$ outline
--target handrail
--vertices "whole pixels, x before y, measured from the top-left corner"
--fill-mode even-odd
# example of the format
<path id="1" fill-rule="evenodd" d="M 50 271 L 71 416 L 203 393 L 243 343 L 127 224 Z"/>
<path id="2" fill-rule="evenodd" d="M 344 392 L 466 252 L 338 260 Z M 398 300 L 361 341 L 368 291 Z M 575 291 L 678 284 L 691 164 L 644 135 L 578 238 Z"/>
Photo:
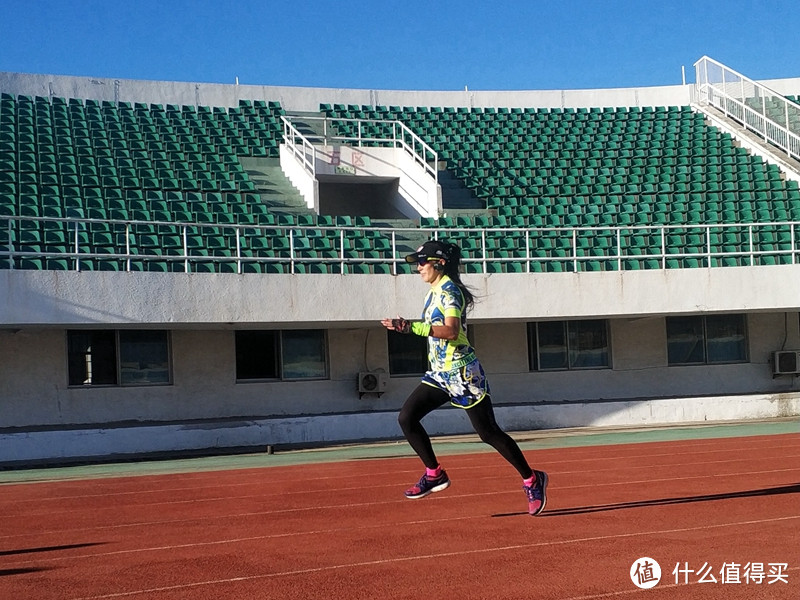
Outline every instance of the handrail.
<path id="1" fill-rule="evenodd" d="M 413 156 L 416 162 L 421 165 L 430 176 L 438 183 L 438 169 L 436 166 L 438 163 L 438 153 L 407 126 L 403 123 L 399 121 L 394 121 L 394 127 L 399 128 L 403 135 L 399 136 L 402 147 Z M 433 168 L 427 159 L 429 155 L 432 156 Z M 411 144 L 406 142 L 406 137 L 411 138 Z M 395 139 L 399 138 L 395 133 Z"/>
<path id="2" fill-rule="evenodd" d="M 281 116 L 284 131 L 283 136 L 284 141 L 294 157 L 299 160 L 303 167 L 310 175 L 314 176 L 316 171 L 315 150 L 313 145 L 285 116 Z M 298 148 L 298 139 L 300 143 Z M 309 160 L 309 153 L 311 157 Z"/>
<path id="3" fill-rule="evenodd" d="M 759 134 L 768 143 L 774 144 L 796 159 L 800 159 L 800 105 L 791 102 L 780 94 L 761 84 L 750 79 L 707 56 L 704 56 L 695 63 L 696 77 L 695 90 L 698 101 L 707 103 Z M 780 104 L 780 116 L 784 122 L 780 123 L 768 115 L 767 98 Z"/>
<path id="4" fill-rule="evenodd" d="M 324 145 L 333 142 L 352 143 L 361 148 L 368 143 L 402 148 L 411 155 L 414 159 L 434 181 L 438 183 L 438 153 L 407 126 L 400 121 L 393 121 L 370 119 L 355 119 L 309 116 L 295 117 L 304 121 L 321 121 L 323 128 L 323 135 L 303 134 L 292 123 L 292 116 L 281 116 L 284 123 L 284 139 L 296 156 L 298 156 L 297 141 L 314 156 L 314 143 Z M 374 124 L 385 125 L 392 124 L 392 137 L 377 137 L 367 134 L 367 127 Z M 334 123 L 354 123 L 357 131 L 356 136 L 340 135 L 335 133 Z M 314 167 L 309 168 L 308 162 L 302 162 L 310 174 L 314 175 Z"/>
<path id="5" fill-rule="evenodd" d="M 582 272 L 585 263 L 592 261 L 608 261 L 618 272 L 623 270 L 627 259 L 658 259 L 661 269 L 668 268 L 669 259 L 701 259 L 705 267 L 713 267 L 713 259 L 728 257 L 747 258 L 752 265 L 758 256 L 786 257 L 792 265 L 800 260 L 799 240 L 800 221 L 656 225 L 629 224 L 612 226 L 572 227 L 489 228 L 437 227 L 427 229 L 360 226 L 243 224 L 154 221 L 134 221 L 18 216 L 1 216 L 0 233 L 5 233 L 6 242 L 0 244 L 0 268 L 16 269 L 16 259 L 31 258 L 57 258 L 73 260 L 71 270 L 81 270 L 81 259 L 115 260 L 124 261 L 126 271 L 132 270 L 132 261 L 148 262 L 159 261 L 182 263 L 186 272 L 191 272 L 192 265 L 199 262 L 236 262 L 236 273 L 242 273 L 245 263 L 280 263 L 289 266 L 289 272 L 295 273 L 299 264 L 381 264 L 391 266 L 391 274 L 398 274 L 398 265 L 405 263 L 403 257 L 423 237 L 451 237 L 464 246 L 464 263 L 479 263 L 481 272 L 488 273 L 490 263 L 523 263 L 527 272 L 534 272 L 536 264 L 570 264 L 573 271 Z M 14 223 L 35 222 L 40 226 L 49 223 L 62 223 L 69 236 L 63 245 L 73 251 L 51 252 L 34 249 L 36 245 L 16 242 Z M 173 254 L 139 254 L 142 238 L 161 227 L 171 227 L 181 239 L 183 247 Z M 257 256 L 246 253 L 247 240 L 278 232 L 289 242 L 280 256 Z M 125 253 L 96 253 L 88 237 L 93 225 L 104 231 L 124 235 L 124 247 Z M 346 245 L 356 238 L 384 240 L 384 257 L 348 257 Z M 192 254 L 189 242 L 195 236 L 225 236 L 229 245 L 221 250 L 229 255 Z M 702 231 L 704 252 L 682 252 L 666 243 L 668 235 Z M 309 239 L 309 234 L 323 233 L 332 243 L 332 256 L 304 256 L 301 241 Z M 627 252 L 626 235 L 659 235 L 660 251 L 647 253 Z M 788 248 L 756 249 L 755 236 L 765 230 L 773 233 L 779 229 L 789 234 Z M 502 256 L 491 252 L 490 241 L 514 235 L 524 239 L 525 248 L 515 247 L 512 256 Z M 565 240 L 558 256 L 534 256 L 533 240 L 538 237 Z M 720 250 L 725 244 L 711 236 L 733 231 L 739 231 L 747 243 L 747 248 L 735 251 Z M 586 254 L 577 242 L 585 235 L 594 236 L 605 232 L 608 243 L 607 248 L 594 248 Z M 474 242 L 466 249 L 464 240 Z"/>

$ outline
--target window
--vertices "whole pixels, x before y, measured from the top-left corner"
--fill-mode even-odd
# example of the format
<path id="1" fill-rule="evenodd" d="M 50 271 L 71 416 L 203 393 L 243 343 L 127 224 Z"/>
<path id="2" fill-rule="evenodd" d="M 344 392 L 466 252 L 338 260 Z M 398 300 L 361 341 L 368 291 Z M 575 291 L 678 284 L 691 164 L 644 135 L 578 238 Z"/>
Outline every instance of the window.
<path id="1" fill-rule="evenodd" d="M 747 347 L 746 324 L 744 315 L 711 315 L 705 316 L 671 317 L 666 319 L 669 365 L 716 364 L 747 362 Z"/>
<path id="2" fill-rule="evenodd" d="M 118 385 L 127 386 L 166 384 L 171 383 L 169 336 L 168 331 L 158 330 L 68 330 L 67 335 L 68 357 L 68 382 L 70 386 Z"/>
<path id="3" fill-rule="evenodd" d="M 268 379 L 279 379 L 279 331 L 236 331 L 236 380 Z"/>
<path id="4" fill-rule="evenodd" d="M 282 377 L 286 379 L 317 378 L 323 378 L 327 376 L 327 367 L 324 330 L 296 330 L 296 331 L 282 331 L 282 366 L 283 370 Z"/>
<path id="5" fill-rule="evenodd" d="M 388 337 L 389 363 L 390 375 L 420 375 L 426 372 L 428 368 L 427 348 L 427 338 L 416 335 L 403 334 L 392 331 L 387 331 Z"/>
<path id="6" fill-rule="evenodd" d="M 235 340 L 236 350 L 236 377 L 237 381 L 280 379 L 322 379 L 328 377 L 326 342 L 324 330 L 255 330 L 253 331 L 237 331 Z"/>
<path id="7" fill-rule="evenodd" d="M 68 369 L 69 385 L 116 385 L 118 381 L 117 374 L 117 363 L 115 331 L 68 331 Z"/>
<path id="8" fill-rule="evenodd" d="M 555 370 L 601 368 L 609 368 L 608 333 L 607 320 L 580 320 L 578 321 L 553 321 L 532 323 L 528 323 L 529 359 L 529 370 Z"/>

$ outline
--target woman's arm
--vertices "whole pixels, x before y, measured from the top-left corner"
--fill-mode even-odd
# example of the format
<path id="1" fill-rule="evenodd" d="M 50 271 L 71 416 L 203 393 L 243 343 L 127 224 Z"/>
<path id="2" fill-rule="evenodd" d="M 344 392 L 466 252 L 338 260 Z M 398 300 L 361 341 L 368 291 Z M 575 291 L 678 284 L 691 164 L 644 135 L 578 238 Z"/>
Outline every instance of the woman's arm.
<path id="1" fill-rule="evenodd" d="M 436 325 L 431 327 L 430 336 L 437 338 L 449 340 L 456 340 L 459 336 L 461 326 L 460 317 L 447 316 L 449 317 L 445 317 L 445 321 L 444 325 Z"/>
<path id="2" fill-rule="evenodd" d="M 432 325 L 427 335 L 436 338 L 450 340 L 456 340 L 459 335 L 461 327 L 460 317 L 447 316 L 443 325 Z M 412 333 L 412 323 L 402 318 L 398 317 L 394 319 L 382 319 L 381 324 L 387 329 L 401 333 Z"/>

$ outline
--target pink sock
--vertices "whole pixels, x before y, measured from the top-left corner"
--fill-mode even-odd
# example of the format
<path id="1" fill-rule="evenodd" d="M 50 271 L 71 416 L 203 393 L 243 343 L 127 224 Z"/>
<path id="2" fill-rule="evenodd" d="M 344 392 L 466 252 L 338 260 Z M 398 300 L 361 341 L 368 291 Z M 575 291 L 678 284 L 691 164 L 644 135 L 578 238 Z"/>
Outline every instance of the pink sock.
<path id="1" fill-rule="evenodd" d="M 441 474 L 441 466 L 439 465 L 434 469 L 426 468 L 426 474 L 428 477 L 435 478 L 439 477 Z"/>
<path id="2" fill-rule="evenodd" d="M 531 487 L 534 483 L 536 481 L 536 477 L 535 472 L 530 478 L 526 479 L 523 480 L 523 484 L 528 487 Z"/>

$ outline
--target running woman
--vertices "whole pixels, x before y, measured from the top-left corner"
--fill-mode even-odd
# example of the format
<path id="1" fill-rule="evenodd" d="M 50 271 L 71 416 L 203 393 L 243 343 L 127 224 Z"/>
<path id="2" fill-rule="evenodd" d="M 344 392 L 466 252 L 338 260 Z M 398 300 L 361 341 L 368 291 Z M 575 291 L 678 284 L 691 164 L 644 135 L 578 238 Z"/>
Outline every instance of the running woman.
<path id="1" fill-rule="evenodd" d="M 545 508 L 548 477 L 545 472 L 532 469 L 515 441 L 498 426 L 495 419 L 488 382 L 481 366 L 467 338 L 466 312 L 474 303 L 474 296 L 461 280 L 459 273 L 461 253 L 458 245 L 437 240 L 431 240 L 424 243 L 416 252 L 405 257 L 406 262 L 417 265 L 417 270 L 423 280 L 431 286 L 425 300 L 421 321 L 410 322 L 403 318 L 383 319 L 381 325 L 393 331 L 427 337 L 429 369 L 401 408 L 398 420 L 406 439 L 424 464 L 426 470 L 419 481 L 405 492 L 406 498 L 417 499 L 450 487 L 450 479 L 437 460 L 428 434 L 420 422 L 425 416 L 447 402 L 466 411 L 472 425 L 482 441 L 496 449 L 518 472 L 523 480 L 523 489 L 528 499 L 530 516 L 539 515 Z"/>

